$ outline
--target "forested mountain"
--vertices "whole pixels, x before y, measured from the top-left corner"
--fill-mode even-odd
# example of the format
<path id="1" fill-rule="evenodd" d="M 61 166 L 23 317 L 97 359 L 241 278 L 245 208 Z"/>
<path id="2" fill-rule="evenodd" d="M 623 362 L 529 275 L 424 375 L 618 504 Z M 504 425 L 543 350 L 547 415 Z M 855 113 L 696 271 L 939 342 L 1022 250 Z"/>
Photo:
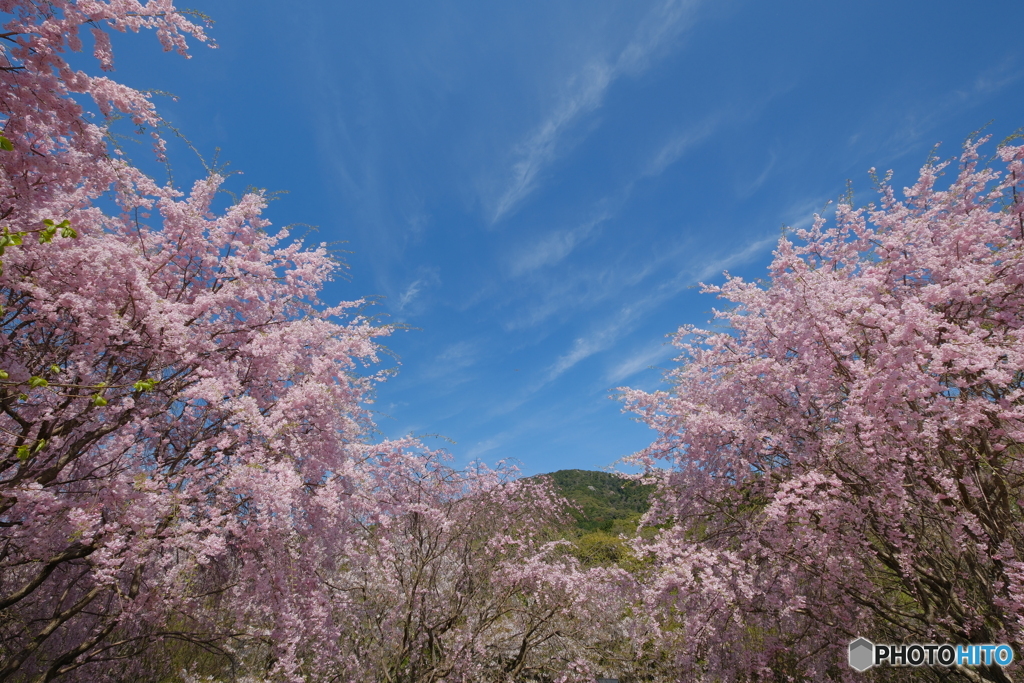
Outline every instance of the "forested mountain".
<path id="1" fill-rule="evenodd" d="M 563 537 L 573 542 L 572 555 L 589 567 L 614 565 L 627 570 L 636 570 L 643 564 L 630 546 L 629 540 L 637 535 L 637 529 L 640 518 L 650 505 L 650 498 L 655 488 L 613 473 L 572 469 L 539 475 L 533 479 L 547 479 L 552 483 L 556 493 L 562 496 L 569 504 L 565 511 L 572 521 L 564 528 Z M 650 535 L 653 530 L 641 530 L 641 535 Z"/>
<path id="2" fill-rule="evenodd" d="M 572 469 L 537 476 L 551 479 L 557 492 L 579 508 L 569 510 L 577 528 L 585 532 L 599 531 L 612 532 L 634 531 L 640 517 L 649 507 L 649 497 L 655 488 L 613 473 Z"/>

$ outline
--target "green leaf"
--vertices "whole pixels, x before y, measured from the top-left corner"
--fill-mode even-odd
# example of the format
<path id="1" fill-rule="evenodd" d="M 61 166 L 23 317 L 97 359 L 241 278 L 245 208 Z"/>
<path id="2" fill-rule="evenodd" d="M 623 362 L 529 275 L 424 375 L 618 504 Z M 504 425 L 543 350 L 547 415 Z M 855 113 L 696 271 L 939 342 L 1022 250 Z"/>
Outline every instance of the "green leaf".
<path id="1" fill-rule="evenodd" d="M 13 143 L 9 139 L 2 135 L 0 135 L 0 150 L 9 151 L 14 151 Z"/>
<path id="2" fill-rule="evenodd" d="M 56 233 L 56 227 L 49 227 L 42 230 L 39 234 L 39 243 L 43 244 L 51 242 L 53 238 Z"/>
<path id="3" fill-rule="evenodd" d="M 143 392 L 152 390 L 158 382 L 154 379 L 144 379 L 146 380 L 141 380 L 134 383 L 133 387 L 136 391 Z"/>
<path id="4" fill-rule="evenodd" d="M 21 461 L 27 461 L 31 455 L 30 448 L 26 445 L 22 445 L 17 448 L 17 458 Z"/>
<path id="5" fill-rule="evenodd" d="M 77 232 L 69 225 L 64 225 L 61 227 L 60 234 L 62 238 L 77 238 L 78 236 Z M 64 221 L 64 223 L 68 223 L 68 221 Z"/>
<path id="6" fill-rule="evenodd" d="M 55 225 L 54 221 L 50 219 L 44 219 L 43 222 L 47 227 L 54 227 Z"/>
<path id="7" fill-rule="evenodd" d="M 108 402 L 107 400 L 98 394 L 97 394 L 92 397 L 92 401 L 91 401 L 94 406 L 101 407 L 106 406 Z"/>
<path id="8" fill-rule="evenodd" d="M 9 375 L 6 371 L 2 370 L 0 370 L 0 379 L 8 379 Z"/>
<path id="9" fill-rule="evenodd" d="M 58 374 L 61 372 L 61 368 L 58 365 L 54 364 L 50 366 L 50 369 L 53 373 Z"/>
<path id="10" fill-rule="evenodd" d="M 47 443 L 45 439 L 39 439 L 36 443 L 32 451 L 33 453 L 37 453 L 45 447 Z"/>
<path id="11" fill-rule="evenodd" d="M 48 381 L 42 377 L 36 376 L 32 376 L 29 380 L 28 384 L 32 387 L 48 387 Z"/>
<path id="12" fill-rule="evenodd" d="M 22 239 L 25 233 L 21 232 L 17 232 L 15 233 L 8 233 L 3 235 L 0 239 L 1 242 L 8 246 L 17 246 L 22 244 Z"/>

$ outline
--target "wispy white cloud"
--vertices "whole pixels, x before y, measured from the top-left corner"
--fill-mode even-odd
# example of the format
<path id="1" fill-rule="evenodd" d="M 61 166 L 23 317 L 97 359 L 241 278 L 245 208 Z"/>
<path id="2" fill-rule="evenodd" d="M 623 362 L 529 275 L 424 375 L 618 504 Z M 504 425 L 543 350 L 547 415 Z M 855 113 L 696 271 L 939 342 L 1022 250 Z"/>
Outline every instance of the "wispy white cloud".
<path id="1" fill-rule="evenodd" d="M 870 161 L 870 165 L 883 169 L 909 154 L 919 155 L 919 161 L 923 162 L 927 149 L 942 142 L 941 154 L 956 153 L 962 138 L 942 140 L 935 132 L 946 127 L 950 120 L 984 104 L 992 97 L 1024 78 L 1019 56 L 1009 55 L 976 73 L 972 79 L 961 81 L 957 86 L 939 96 L 914 101 L 909 107 L 902 93 L 897 97 L 879 102 L 860 130 L 853 132 L 847 139 L 849 149 L 856 149 L 859 157 Z"/>
<path id="2" fill-rule="evenodd" d="M 699 0 L 669 0 L 662 2 L 644 17 L 631 41 L 620 54 L 616 62 L 616 68 L 619 72 L 631 75 L 636 75 L 647 69 L 653 61 L 662 57 L 672 48 L 671 41 L 683 31 L 691 27 L 699 4 Z"/>
<path id="3" fill-rule="evenodd" d="M 396 307 L 398 312 L 405 313 L 410 312 L 421 304 L 421 295 L 426 289 L 440 284 L 440 278 L 436 269 L 432 268 L 421 267 L 418 271 L 418 276 L 406 286 L 402 292 L 396 297 Z"/>
<path id="4" fill-rule="evenodd" d="M 432 380 L 444 378 L 446 384 L 452 385 L 466 381 L 463 371 L 473 366 L 478 360 L 480 351 L 476 343 L 463 340 L 447 346 L 443 351 L 436 356 L 423 372 L 423 376 Z"/>
<path id="5" fill-rule="evenodd" d="M 617 384 L 630 377 L 674 355 L 678 350 L 667 341 L 651 344 L 645 348 L 628 354 L 609 369 L 606 374 L 606 379 L 613 384 Z"/>
<path id="6" fill-rule="evenodd" d="M 464 457 L 469 461 L 475 460 L 481 457 L 481 456 L 502 446 L 505 440 L 499 436 L 487 439 L 479 442 L 475 444 L 467 450 Z"/>
<path id="7" fill-rule="evenodd" d="M 693 280 L 697 282 L 701 282 L 721 274 L 730 268 L 745 264 L 778 242 L 779 237 L 774 235 L 749 243 L 746 247 L 723 258 L 712 261 L 699 270 Z"/>
<path id="8" fill-rule="evenodd" d="M 836 201 L 844 190 L 844 186 L 836 184 L 830 193 L 821 195 L 816 198 L 804 197 L 793 201 L 784 209 L 780 213 L 782 220 L 779 227 L 781 233 L 771 238 L 777 241 L 781 236 L 782 232 L 789 233 L 810 228 L 814 221 L 816 215 L 820 215 L 827 220 L 833 218 L 836 205 Z"/>
<path id="9" fill-rule="evenodd" d="M 741 249 L 722 257 L 704 263 L 699 267 L 695 264 L 654 288 L 648 295 L 628 304 L 620 309 L 612 322 L 586 337 L 577 338 L 568 352 L 559 357 L 550 368 L 544 383 L 552 381 L 586 358 L 613 348 L 632 328 L 634 323 L 686 288 L 718 276 L 732 268 L 748 263 L 777 243 L 779 237 L 772 235 L 750 242 Z M 667 343 L 661 343 L 650 347 L 616 364 L 606 375 L 609 381 L 617 383 L 661 360 L 671 357 L 676 349 Z"/>
<path id="10" fill-rule="evenodd" d="M 595 109 L 601 104 L 605 91 L 616 75 L 607 64 L 593 63 L 575 76 L 567 89 L 570 91 L 554 110 L 529 137 L 517 146 L 518 160 L 514 162 L 510 170 L 510 181 L 498 201 L 492 217 L 492 222 L 497 222 L 524 198 L 533 191 L 538 173 L 555 158 L 559 136 L 582 115 Z"/>
<path id="11" fill-rule="evenodd" d="M 1023 77 L 1020 67 L 1019 60 L 1016 56 L 1006 56 L 998 63 L 983 71 L 976 76 L 970 90 L 961 93 L 961 99 L 970 100 L 979 95 L 986 95 L 997 92 L 1017 81 Z"/>
<path id="12" fill-rule="evenodd" d="M 603 267 L 594 267 L 591 263 L 584 267 L 564 267 L 557 272 L 557 277 L 541 277 L 547 273 L 535 273 L 533 286 L 538 298 L 504 320 L 503 325 L 508 331 L 533 328 L 546 323 L 552 318 L 566 311 L 589 310 L 611 300 L 655 275 L 669 264 L 684 262 L 692 246 L 690 239 L 682 238 L 661 246 L 649 257 L 642 260 L 624 258 L 617 262 Z M 685 270 L 679 272 L 679 277 L 686 277 L 689 271 Z"/>
<path id="13" fill-rule="evenodd" d="M 466 341 L 460 341 L 445 348 L 443 352 L 438 355 L 436 360 L 440 363 L 460 368 L 469 366 L 473 363 L 477 354 L 477 348 L 473 343 Z"/>
<path id="14" fill-rule="evenodd" d="M 721 118 L 715 117 L 707 119 L 693 128 L 673 136 L 657 150 L 643 172 L 643 176 L 658 176 L 670 166 L 680 159 L 692 148 L 712 135 L 719 126 Z"/>
<path id="15" fill-rule="evenodd" d="M 633 328 L 633 324 L 688 286 L 720 274 L 728 269 L 748 262 L 777 242 L 777 237 L 771 236 L 748 243 L 745 247 L 722 258 L 707 262 L 699 267 L 694 265 L 681 271 L 678 275 L 660 284 L 645 296 L 622 306 L 617 312 L 611 322 L 586 336 L 577 338 L 569 350 L 557 358 L 548 371 L 545 382 L 550 382 L 586 358 L 610 349 Z"/>
<path id="16" fill-rule="evenodd" d="M 511 267 L 511 272 L 514 277 L 539 268 L 556 264 L 566 257 L 585 236 L 590 232 L 582 227 L 571 230 L 557 231 L 546 236 L 540 241 L 529 248 L 520 252 L 513 260 Z"/>
<path id="17" fill-rule="evenodd" d="M 558 157 L 560 139 L 585 115 L 600 107 L 610 86 L 622 76 L 635 76 L 647 69 L 652 62 L 663 55 L 673 39 L 690 26 L 698 4 L 697 0 L 666 0 L 646 16 L 636 31 L 632 39 L 614 60 L 595 58 L 568 80 L 558 104 L 530 134 L 516 146 L 508 180 L 493 207 L 491 220 L 494 224 L 511 212 L 536 188 L 539 174 Z"/>
<path id="18" fill-rule="evenodd" d="M 612 346 L 621 335 L 626 321 L 617 321 L 586 337 L 576 338 L 570 351 L 559 357 L 549 371 L 548 380 L 553 380 L 583 360 Z"/>
<path id="19" fill-rule="evenodd" d="M 742 199 L 750 198 L 770 177 L 778 159 L 777 154 L 771 150 L 769 160 L 759 175 L 752 180 L 747 181 L 746 177 L 737 191 L 737 196 Z"/>
<path id="20" fill-rule="evenodd" d="M 643 179 L 655 177 L 685 155 L 687 151 L 714 133 L 722 122 L 723 117 L 711 117 L 688 130 L 676 133 L 662 145 L 617 192 L 600 200 L 597 204 L 599 211 L 595 216 L 572 229 L 554 231 L 512 256 L 509 268 L 512 277 L 532 275 L 543 268 L 561 263 L 580 245 L 589 239 L 601 225 L 613 219 L 628 202 L 635 188 Z M 577 271 L 562 271 L 556 283 L 544 278 L 537 281 L 543 300 L 504 322 L 507 329 L 532 327 L 543 322 L 560 311 L 569 308 L 589 307 L 645 279 L 666 262 L 677 260 L 688 248 L 684 242 L 659 248 L 656 257 L 639 264 L 619 264 L 605 268 L 588 267 Z"/>
<path id="21" fill-rule="evenodd" d="M 537 297 L 527 306 L 520 306 L 518 310 L 503 321 L 503 327 L 509 331 L 534 328 L 546 323 L 559 314 L 571 310 L 589 310 L 620 295 L 624 290 L 636 285 L 655 272 L 658 266 L 670 260 L 673 255 L 678 256 L 682 248 L 667 249 L 656 259 L 657 263 L 621 263 L 603 267 L 595 267 L 591 265 L 586 267 L 564 268 L 554 277 L 537 277 L 533 287 Z"/>
<path id="22" fill-rule="evenodd" d="M 572 229 L 555 231 L 547 235 L 531 246 L 522 250 L 513 257 L 510 266 L 511 275 L 517 277 L 544 267 L 555 265 L 567 257 L 576 247 L 587 239 L 599 225 L 611 217 L 611 213 L 606 211 L 594 218 Z"/>
<path id="23" fill-rule="evenodd" d="M 421 278 L 411 282 L 405 291 L 398 297 L 398 308 L 403 311 L 419 294 L 423 287 L 424 282 Z"/>

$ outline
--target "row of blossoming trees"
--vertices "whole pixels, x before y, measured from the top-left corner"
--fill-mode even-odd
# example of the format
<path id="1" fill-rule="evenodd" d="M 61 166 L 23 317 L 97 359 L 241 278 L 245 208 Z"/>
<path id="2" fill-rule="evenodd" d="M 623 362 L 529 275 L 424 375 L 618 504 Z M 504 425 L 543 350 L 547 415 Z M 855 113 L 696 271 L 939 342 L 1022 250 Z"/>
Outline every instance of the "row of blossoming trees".
<path id="1" fill-rule="evenodd" d="M 211 174 L 184 193 L 153 181 L 108 145 L 109 125 L 118 115 L 157 132 L 161 123 L 147 94 L 71 68 L 66 59 L 87 37 L 103 71 L 113 67 L 108 31 L 155 30 L 165 49 L 185 52 L 186 38 L 207 41 L 202 27 L 164 0 L 0 0 L 0 331 L 0 682 L 61 680 L 486 681 L 588 681 L 603 673 L 637 681 L 855 680 L 843 648 L 857 634 L 882 642 L 1003 642 L 1024 647 L 1022 412 L 1024 285 L 1024 204 L 1019 200 L 1024 148 L 1003 146 L 993 167 L 978 165 L 979 143 L 967 146 L 959 174 L 945 190 L 936 184 L 944 164 L 929 164 L 902 201 L 883 182 L 881 204 L 860 210 L 841 203 L 834 228 L 822 222 L 780 243 L 766 286 L 733 279 L 714 291 L 734 304 L 720 315 L 732 328 L 726 335 L 681 329 L 682 362 L 665 393 L 626 392 L 626 404 L 658 431 L 659 439 L 638 457 L 661 488 L 625 567 L 582 565 L 559 538 L 561 502 L 543 482 L 514 482 L 503 469 L 458 472 L 413 440 L 376 442 L 367 409 L 379 339 L 390 331 L 359 315 L 361 301 L 325 306 L 317 295 L 338 267 L 322 247 L 306 248 L 260 218 L 264 196 L 251 192 L 221 211 L 214 202 L 224 178 Z M 1011 681 L 1016 668 L 887 671 L 888 678 Z"/>
<path id="2" fill-rule="evenodd" d="M 627 402 L 660 436 L 638 459 L 651 464 L 666 458 L 673 467 L 661 478 L 664 493 L 651 520 L 671 521 L 649 550 L 659 561 L 659 574 L 644 590 L 649 609 L 678 627 L 663 633 L 683 669 L 694 667 L 728 678 L 738 672 L 771 672 L 821 679 L 846 675 L 841 647 L 859 634 L 881 643 L 1006 643 L 1024 655 L 1024 203 L 1024 147 L 1002 146 L 990 165 L 979 163 L 979 141 L 967 143 L 959 172 L 945 190 L 937 185 L 946 163 L 929 163 L 902 200 L 885 181 L 880 184 L 880 203 L 861 209 L 840 203 L 833 228 L 821 220 L 779 243 L 766 286 L 729 278 L 724 286 L 705 288 L 732 303 L 715 315 L 732 329 L 727 334 L 682 327 L 677 336 L 682 365 L 670 374 L 672 390 L 658 393 L 626 392 Z M 992 666 L 946 671 L 952 680 L 1019 681 L 1020 669 Z M 935 672 L 913 671 L 907 677 L 947 680 Z"/>

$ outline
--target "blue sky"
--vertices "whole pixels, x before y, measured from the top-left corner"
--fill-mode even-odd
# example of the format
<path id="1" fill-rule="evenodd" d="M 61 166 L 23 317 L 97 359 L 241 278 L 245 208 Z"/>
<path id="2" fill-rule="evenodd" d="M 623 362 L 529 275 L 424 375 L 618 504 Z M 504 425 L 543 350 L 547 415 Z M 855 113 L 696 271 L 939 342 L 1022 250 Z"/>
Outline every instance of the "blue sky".
<path id="1" fill-rule="evenodd" d="M 716 300 L 693 287 L 698 281 L 719 282 L 723 270 L 752 279 L 763 275 L 782 225 L 804 225 L 851 181 L 859 204 L 873 199 L 869 168 L 894 169 L 896 186 L 908 185 L 936 142 L 943 157 L 955 156 L 967 134 L 987 124 L 997 142 L 1024 124 L 1024 47 L 1019 38 L 1024 2 L 751 2 L 377 2 L 199 0 L 191 5 L 213 17 L 217 50 L 194 47 L 191 61 L 161 53 L 153 40 L 128 36 L 115 41 L 117 77 L 133 86 L 172 92 L 158 107 L 204 155 L 245 173 L 232 181 L 283 192 L 267 213 L 275 223 L 316 225 L 309 241 L 340 243 L 351 272 L 326 292 L 326 301 L 380 296 L 374 310 L 384 321 L 408 326 L 386 342 L 400 361 L 399 372 L 377 392 L 378 425 L 384 436 L 439 434 L 426 442 L 448 448 L 456 461 L 515 459 L 526 475 L 566 468 L 599 469 L 646 445 L 653 437 L 610 397 L 618 386 L 656 389 L 674 354 L 667 337 L 681 324 L 704 324 Z M 175 180 L 184 186 L 203 172 L 191 151 L 172 147 Z"/>

